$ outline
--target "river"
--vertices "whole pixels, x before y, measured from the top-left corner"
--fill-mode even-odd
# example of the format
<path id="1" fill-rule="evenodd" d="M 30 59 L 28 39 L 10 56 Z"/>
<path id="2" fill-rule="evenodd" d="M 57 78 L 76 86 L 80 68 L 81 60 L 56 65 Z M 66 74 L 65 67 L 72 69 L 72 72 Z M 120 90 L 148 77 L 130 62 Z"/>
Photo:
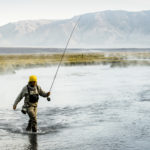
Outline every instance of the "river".
<path id="1" fill-rule="evenodd" d="M 27 84 L 28 77 L 33 74 L 38 76 L 38 83 L 42 88 L 43 90 L 48 91 L 57 67 L 34 68 L 17 70 L 14 74 L 0 75 L 1 90 L 0 91 L 1 98 L 0 113 L 0 150 L 13 150 L 11 149 L 19 150 L 149 150 L 150 145 L 149 141 L 150 137 L 150 68 L 147 66 L 142 66 L 118 67 L 112 68 L 108 65 L 92 65 L 90 66 L 67 66 L 61 67 L 54 85 L 51 96 L 51 101 L 49 102 L 44 98 L 41 97 L 38 106 L 38 132 L 35 134 L 25 132 L 28 120 L 28 116 L 24 115 L 20 112 L 23 100 L 18 104 L 16 112 L 12 110 L 12 106 L 15 99 L 23 87 Z"/>

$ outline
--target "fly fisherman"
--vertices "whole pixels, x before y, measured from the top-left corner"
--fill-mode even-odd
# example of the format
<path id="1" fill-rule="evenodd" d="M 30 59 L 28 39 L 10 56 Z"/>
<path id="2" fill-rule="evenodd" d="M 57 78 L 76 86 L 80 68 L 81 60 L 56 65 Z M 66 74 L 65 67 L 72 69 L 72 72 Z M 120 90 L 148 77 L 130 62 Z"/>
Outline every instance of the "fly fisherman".
<path id="1" fill-rule="evenodd" d="M 43 91 L 39 85 L 37 85 L 37 77 L 33 75 L 29 77 L 29 81 L 27 85 L 23 88 L 21 92 L 16 99 L 14 103 L 13 108 L 15 110 L 17 106 L 17 105 L 21 100 L 24 96 L 25 97 L 24 102 L 24 104 L 21 111 L 23 111 L 21 112 L 25 114 L 27 113 L 29 117 L 29 120 L 28 125 L 26 129 L 26 131 L 31 131 L 32 128 L 32 132 L 37 132 L 37 107 L 38 103 L 39 95 L 43 97 L 48 97 L 50 94 L 50 92 L 47 92 L 47 93 Z"/>

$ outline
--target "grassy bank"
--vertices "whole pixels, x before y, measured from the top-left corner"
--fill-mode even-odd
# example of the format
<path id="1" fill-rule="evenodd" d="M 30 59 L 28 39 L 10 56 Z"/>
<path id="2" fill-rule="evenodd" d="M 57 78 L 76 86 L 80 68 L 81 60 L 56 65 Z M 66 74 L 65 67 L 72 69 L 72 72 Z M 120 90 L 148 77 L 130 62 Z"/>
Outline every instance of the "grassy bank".
<path id="1" fill-rule="evenodd" d="M 138 65 L 136 64 L 143 65 L 150 65 L 150 53 L 148 52 L 144 53 L 132 52 L 119 52 L 117 53 L 106 52 L 102 53 L 82 53 L 77 54 L 73 53 L 73 54 L 70 53 L 66 54 L 63 60 L 62 64 L 65 65 L 75 65 L 100 64 L 109 64 L 113 67 L 114 66 L 119 66 Z M 31 55 L 0 55 L 0 72 L 13 71 L 16 69 L 21 68 L 27 68 L 31 67 L 42 66 L 57 65 L 59 62 L 62 56 L 61 54 L 39 54 L 33 55 L 29 54 Z"/>

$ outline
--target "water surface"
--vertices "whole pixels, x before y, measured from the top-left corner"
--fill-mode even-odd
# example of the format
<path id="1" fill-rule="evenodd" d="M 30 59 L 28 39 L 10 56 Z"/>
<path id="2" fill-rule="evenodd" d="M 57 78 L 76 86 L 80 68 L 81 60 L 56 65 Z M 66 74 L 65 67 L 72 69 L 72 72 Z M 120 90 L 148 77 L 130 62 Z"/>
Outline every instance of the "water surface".
<path id="1" fill-rule="evenodd" d="M 56 67 L 37 68 L 17 70 L 15 74 L 1 75 L 0 78 L 1 88 L 0 93 L 1 97 L 0 114 L 0 150 L 13 150 L 28 150 L 32 149 L 37 150 L 99 150 L 149 150 L 150 145 L 149 141 L 150 137 L 150 70 L 148 66 L 144 67 L 134 66 L 123 68 L 112 68 L 109 66 L 96 65 L 98 66 L 75 66 L 63 67 L 61 68 L 53 88 L 50 102 L 43 98 L 40 98 L 38 109 L 38 134 L 25 133 L 25 129 L 27 125 L 28 117 L 20 112 L 23 101 L 19 103 L 16 111 L 12 111 L 12 105 L 17 95 L 21 90 L 24 85 L 26 85 L 29 75 L 34 74 L 38 76 L 38 83 L 45 91 L 49 90 Z"/>

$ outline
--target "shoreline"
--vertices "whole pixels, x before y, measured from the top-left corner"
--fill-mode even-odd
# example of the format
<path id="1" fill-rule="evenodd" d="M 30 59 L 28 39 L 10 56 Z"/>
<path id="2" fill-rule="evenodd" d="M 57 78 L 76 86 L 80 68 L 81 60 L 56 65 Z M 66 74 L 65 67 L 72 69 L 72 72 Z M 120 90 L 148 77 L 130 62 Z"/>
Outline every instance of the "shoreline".
<path id="1" fill-rule="evenodd" d="M 91 65 L 104 64 L 102 65 L 110 64 L 111 66 L 112 67 L 119 66 L 123 67 L 131 65 L 150 65 L 150 52 L 95 52 L 91 53 L 66 53 L 64 59 L 63 57 L 62 65 L 68 66 L 69 65 Z M 26 68 L 46 66 L 58 65 L 62 56 L 63 55 L 59 53 L 55 53 L 56 54 L 19 54 L 5 55 L 7 54 L 0 55 L 0 73 L 9 72 L 13 72 L 17 69 Z"/>

